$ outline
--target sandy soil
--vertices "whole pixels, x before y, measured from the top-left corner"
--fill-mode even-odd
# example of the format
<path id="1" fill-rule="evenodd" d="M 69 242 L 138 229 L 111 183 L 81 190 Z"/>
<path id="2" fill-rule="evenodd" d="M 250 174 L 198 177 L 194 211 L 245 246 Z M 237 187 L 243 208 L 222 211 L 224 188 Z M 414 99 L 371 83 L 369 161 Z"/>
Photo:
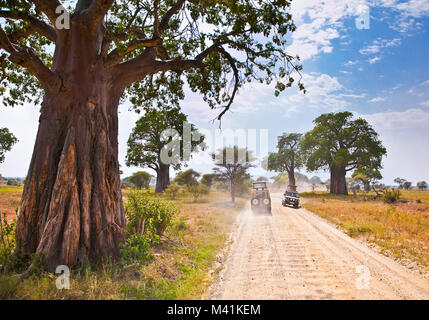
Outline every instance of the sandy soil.
<path id="1" fill-rule="evenodd" d="M 272 215 L 255 215 L 248 209 L 238 217 L 238 227 L 233 237 L 234 241 L 218 281 L 211 290 L 210 299 L 326 299 L 429 299 L 429 282 L 417 273 L 378 253 L 358 241 L 351 238 L 321 218 L 304 209 L 283 208 L 280 203 L 280 195 L 274 195 Z"/>

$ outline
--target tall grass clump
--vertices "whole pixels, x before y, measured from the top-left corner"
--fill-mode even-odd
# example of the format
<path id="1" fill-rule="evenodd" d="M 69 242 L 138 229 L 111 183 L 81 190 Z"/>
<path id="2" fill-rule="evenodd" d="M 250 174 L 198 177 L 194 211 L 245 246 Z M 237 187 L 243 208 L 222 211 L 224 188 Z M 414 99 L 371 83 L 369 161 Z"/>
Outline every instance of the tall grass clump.
<path id="1" fill-rule="evenodd" d="M 382 198 L 383 202 L 387 204 L 389 204 L 396 203 L 400 198 L 400 194 L 401 196 L 400 190 L 396 189 L 391 189 L 384 191 Z"/>
<path id="2" fill-rule="evenodd" d="M 128 200 L 125 210 L 125 214 L 127 219 L 127 231 L 131 234 L 139 233 L 145 235 L 149 241 L 153 243 L 158 241 L 159 237 L 163 235 L 166 229 L 171 225 L 174 218 L 178 212 L 173 203 L 164 200 L 160 198 L 153 198 L 142 192 L 135 191 L 130 194 Z"/>
<path id="3" fill-rule="evenodd" d="M 168 227 L 173 224 L 173 220 L 178 212 L 173 203 L 166 201 L 161 198 L 155 198 L 144 192 L 140 191 L 134 191 L 129 194 L 127 203 L 125 209 L 125 213 L 127 220 L 127 229 L 129 236 L 127 240 L 121 246 L 121 252 L 122 256 L 121 261 L 124 264 L 130 264 L 134 262 L 143 263 L 153 258 L 149 252 L 150 246 L 159 244 L 160 239 Z"/>

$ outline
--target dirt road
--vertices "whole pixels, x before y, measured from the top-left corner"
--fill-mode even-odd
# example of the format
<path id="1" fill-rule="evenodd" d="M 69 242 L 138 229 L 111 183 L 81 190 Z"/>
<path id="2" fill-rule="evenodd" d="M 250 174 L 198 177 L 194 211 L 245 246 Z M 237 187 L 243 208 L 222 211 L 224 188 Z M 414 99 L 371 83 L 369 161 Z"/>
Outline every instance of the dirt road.
<path id="1" fill-rule="evenodd" d="M 283 208 L 280 204 L 280 196 L 274 196 L 272 215 L 256 215 L 247 210 L 239 216 L 239 226 L 234 235 L 234 241 L 219 280 L 212 289 L 210 299 L 382 299 L 429 299 L 429 282 L 418 274 L 367 247 L 358 241 L 351 238 L 322 219 L 304 209 Z"/>

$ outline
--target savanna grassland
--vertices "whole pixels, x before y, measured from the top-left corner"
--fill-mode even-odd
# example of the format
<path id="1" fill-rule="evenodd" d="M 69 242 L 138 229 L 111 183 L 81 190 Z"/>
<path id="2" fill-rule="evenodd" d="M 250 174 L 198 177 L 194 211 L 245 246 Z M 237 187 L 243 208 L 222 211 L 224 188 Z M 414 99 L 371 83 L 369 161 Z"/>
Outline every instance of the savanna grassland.
<path id="1" fill-rule="evenodd" d="M 0 186 L 0 213 L 5 213 L 8 220 L 12 220 L 16 219 L 16 211 L 20 204 L 23 189 L 22 187 L 8 186 Z"/>
<path id="2" fill-rule="evenodd" d="M 23 280 L 18 277 L 16 270 L 12 271 L 0 270 L 0 299 L 200 299 L 217 273 L 215 266 L 220 253 L 227 243 L 229 235 L 233 228 L 236 216 L 244 205 L 245 199 L 238 199 L 234 206 L 224 194 L 213 191 L 195 201 L 189 194 L 183 193 L 175 199 L 161 200 L 173 205 L 177 213 L 173 218 L 162 237 L 150 248 L 144 262 L 134 261 L 121 262 L 109 260 L 96 265 L 91 263 L 83 264 L 71 270 L 70 290 L 57 290 L 56 281 L 58 275 L 37 270 Z M 22 189 L 18 188 L 0 187 L 0 198 L 1 210 L 6 213 L 10 224 L 16 217 L 15 210 L 19 204 Z M 125 189 L 124 194 L 125 203 L 132 192 Z M 149 196 L 155 198 L 150 192 Z"/>
<path id="3" fill-rule="evenodd" d="M 341 227 L 350 237 L 362 239 L 378 246 L 384 254 L 398 259 L 405 263 L 412 261 L 418 265 L 421 270 L 426 270 L 429 266 L 429 191 L 407 190 L 401 190 L 401 197 L 399 202 L 392 204 L 386 204 L 381 199 L 373 200 L 373 194 L 359 193 L 355 195 L 344 196 L 332 195 L 323 192 L 309 193 L 303 193 L 303 207 L 329 221 Z"/>

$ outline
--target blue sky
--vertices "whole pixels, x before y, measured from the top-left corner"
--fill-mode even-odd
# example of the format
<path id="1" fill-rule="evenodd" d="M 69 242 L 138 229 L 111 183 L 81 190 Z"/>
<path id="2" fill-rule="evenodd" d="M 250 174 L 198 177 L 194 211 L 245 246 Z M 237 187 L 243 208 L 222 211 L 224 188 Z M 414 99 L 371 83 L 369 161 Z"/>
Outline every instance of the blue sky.
<path id="1" fill-rule="evenodd" d="M 273 152 L 277 136 L 284 132 L 304 132 L 312 128 L 312 120 L 322 113 L 348 110 L 365 119 L 378 131 L 389 154 L 384 158 L 383 183 L 393 184 L 393 179 L 398 176 L 408 179 L 414 183 L 423 180 L 429 181 L 429 170 L 427 166 L 429 155 L 429 36 L 427 31 L 429 26 L 429 0 L 398 1 L 394 0 L 357 1 L 335 0 L 295 0 L 291 9 L 298 29 L 290 38 L 289 53 L 301 55 L 304 71 L 304 80 L 308 93 L 304 95 L 294 88 L 285 91 L 280 97 L 276 98 L 272 87 L 256 84 L 248 85 L 241 90 L 231 113 L 226 114 L 222 128 L 269 129 L 269 149 Z M 38 107 L 25 106 L 17 109 L 3 109 L 0 121 L 0 127 L 8 127 L 21 140 L 7 156 L 5 163 L 0 164 L 0 173 L 6 176 L 25 176 L 30 160 L 38 123 Z M 199 128 L 215 130 L 219 124 L 210 122 L 216 115 L 216 111 L 211 111 L 198 95 L 189 93 L 182 105 L 183 110 Z M 127 104 L 120 107 L 120 162 L 124 165 L 127 138 L 138 116 L 128 110 Z M 364 8 L 369 8 L 370 18 L 370 29 L 357 29 L 355 19 L 362 14 Z M 209 163 L 194 159 L 189 166 L 202 172 L 209 172 L 213 166 Z M 252 173 L 256 176 L 261 174 L 273 176 L 260 169 L 254 169 Z M 123 168 L 127 176 L 137 168 Z M 327 172 L 310 173 L 327 178 Z"/>

